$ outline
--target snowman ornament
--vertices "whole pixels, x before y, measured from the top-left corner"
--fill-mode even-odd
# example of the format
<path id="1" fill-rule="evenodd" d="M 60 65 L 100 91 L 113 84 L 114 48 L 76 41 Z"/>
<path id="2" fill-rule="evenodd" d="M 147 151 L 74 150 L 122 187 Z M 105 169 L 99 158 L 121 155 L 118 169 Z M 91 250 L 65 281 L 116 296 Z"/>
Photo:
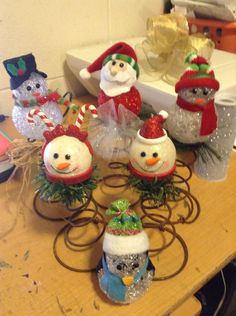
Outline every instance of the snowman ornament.
<path id="1" fill-rule="evenodd" d="M 58 182 L 67 185 L 72 185 L 82 183 L 90 178 L 93 172 L 92 163 L 92 157 L 93 153 L 92 148 L 87 139 L 87 133 L 79 131 L 86 111 L 90 111 L 93 116 L 97 116 L 96 108 L 90 104 L 86 104 L 82 106 L 75 124 L 76 125 L 69 125 L 67 129 L 60 125 L 55 126 L 47 117 L 44 113 L 37 109 L 33 109 L 28 113 L 27 118 L 28 123 L 34 127 L 35 121 L 34 117 L 37 116 L 45 125 L 48 130 L 44 132 L 45 142 L 42 150 L 42 154 L 45 170 L 46 177 L 49 182 L 56 183 Z"/>
<path id="2" fill-rule="evenodd" d="M 209 65 L 205 58 L 198 56 L 194 53 L 187 56 L 186 61 L 189 65 L 189 66 L 176 84 L 175 90 L 178 95 L 176 103 L 173 108 L 169 112 L 169 117 L 165 125 L 168 132 L 171 137 L 181 143 L 188 144 L 192 144 L 201 143 L 207 141 L 217 128 L 217 115 L 214 103 L 214 96 L 219 87 L 219 83 L 215 78 L 214 71 L 209 69 Z"/>
<path id="3" fill-rule="evenodd" d="M 19 133 L 30 139 L 43 139 L 43 133 L 46 129 L 46 127 L 40 118 L 35 118 L 35 126 L 30 126 L 27 121 L 27 114 L 33 109 L 39 109 L 46 114 L 47 117 L 56 125 L 61 123 L 63 118 L 60 110 L 58 106 L 58 102 L 61 98 L 59 94 L 56 92 L 49 93 L 45 78 L 48 76 L 42 72 L 37 70 L 37 66 L 35 61 L 35 57 L 31 54 L 27 54 L 22 56 L 6 60 L 3 63 L 10 77 L 10 86 L 14 100 L 14 104 L 12 114 L 12 120 Z"/>
<path id="4" fill-rule="evenodd" d="M 125 199 L 113 201 L 106 213 L 110 215 L 114 216 L 107 225 L 103 243 L 103 255 L 97 268 L 97 273 L 100 287 L 107 297 L 114 302 L 121 304 L 128 304 L 133 302 L 143 296 L 147 291 L 152 281 L 154 275 L 155 269 L 148 255 L 149 244 L 148 235 L 143 231 L 141 220 L 134 211 L 129 208 L 130 202 Z"/>
<path id="5" fill-rule="evenodd" d="M 158 180 L 162 180 L 170 176 L 174 173 L 176 166 L 176 151 L 174 145 L 168 136 L 165 130 L 162 126 L 169 114 L 165 111 L 161 111 L 159 114 L 149 119 L 145 122 L 141 128 L 137 133 L 137 137 L 133 142 L 130 149 L 129 154 L 129 162 L 128 167 L 132 175 L 143 180 L 152 181 L 156 179 Z"/>

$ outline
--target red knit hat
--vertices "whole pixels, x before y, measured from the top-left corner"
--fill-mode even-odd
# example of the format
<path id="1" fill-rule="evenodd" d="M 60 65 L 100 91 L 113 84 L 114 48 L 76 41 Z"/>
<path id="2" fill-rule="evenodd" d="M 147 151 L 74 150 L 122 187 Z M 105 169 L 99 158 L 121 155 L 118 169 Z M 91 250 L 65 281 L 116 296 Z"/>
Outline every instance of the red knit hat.
<path id="1" fill-rule="evenodd" d="M 203 87 L 211 88 L 215 90 L 216 92 L 219 88 L 219 82 L 215 79 L 215 75 L 213 70 L 209 70 L 209 65 L 207 61 L 204 57 L 198 56 L 194 53 L 190 53 L 186 58 L 185 62 L 190 64 L 189 66 L 181 77 L 180 80 L 176 83 L 175 88 L 176 93 L 177 93 L 181 90 L 186 88 Z"/>
<path id="2" fill-rule="evenodd" d="M 83 79 L 87 79 L 91 77 L 91 73 L 95 72 L 101 69 L 108 61 L 118 59 L 118 60 L 122 60 L 128 63 L 133 67 L 136 72 L 138 78 L 139 72 L 139 70 L 137 62 L 137 57 L 135 52 L 133 48 L 124 42 L 118 42 L 109 48 L 104 52 L 92 63 L 86 68 L 85 68 L 80 71 L 80 75 Z"/>
<path id="3" fill-rule="evenodd" d="M 138 132 L 138 137 L 141 142 L 145 143 L 154 144 L 159 143 L 164 141 L 167 137 L 166 131 L 162 128 L 162 125 L 167 118 L 169 114 L 165 111 L 160 111 L 159 114 L 151 118 L 146 121 Z"/>

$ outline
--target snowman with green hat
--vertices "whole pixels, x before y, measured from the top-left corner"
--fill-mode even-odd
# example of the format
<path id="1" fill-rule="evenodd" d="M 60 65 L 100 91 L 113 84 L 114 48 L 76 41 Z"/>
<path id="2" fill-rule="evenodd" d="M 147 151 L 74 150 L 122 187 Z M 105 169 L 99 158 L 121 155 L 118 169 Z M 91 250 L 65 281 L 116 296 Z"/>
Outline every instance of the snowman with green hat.
<path id="1" fill-rule="evenodd" d="M 100 288 L 111 300 L 117 303 L 126 304 L 131 303 L 145 294 L 153 278 L 155 269 L 148 256 L 149 242 L 147 234 L 143 231 L 142 223 L 140 219 L 134 211 L 130 209 L 130 203 L 126 198 L 112 202 L 106 213 L 110 215 L 114 216 L 108 223 L 105 234 L 103 244 L 103 255 L 97 268 Z"/>

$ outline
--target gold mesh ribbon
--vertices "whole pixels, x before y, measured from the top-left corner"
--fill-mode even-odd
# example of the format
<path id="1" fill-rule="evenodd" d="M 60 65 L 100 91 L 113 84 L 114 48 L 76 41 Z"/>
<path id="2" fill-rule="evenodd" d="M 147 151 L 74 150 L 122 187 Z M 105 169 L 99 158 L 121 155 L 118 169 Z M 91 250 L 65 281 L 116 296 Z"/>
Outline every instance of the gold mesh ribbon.
<path id="1" fill-rule="evenodd" d="M 195 52 L 209 60 L 213 52 L 214 46 L 214 42 L 201 34 L 189 35 L 189 31 L 187 19 L 182 15 L 178 13 L 172 13 L 170 14 L 164 14 L 157 17 L 150 17 L 147 21 L 147 38 L 140 44 L 136 45 L 135 49 L 136 51 L 141 72 L 140 77 L 141 81 L 156 81 L 161 79 L 170 84 L 173 85 L 177 82 L 180 76 L 184 71 L 186 67 L 184 61 L 187 54 L 191 52 Z"/>

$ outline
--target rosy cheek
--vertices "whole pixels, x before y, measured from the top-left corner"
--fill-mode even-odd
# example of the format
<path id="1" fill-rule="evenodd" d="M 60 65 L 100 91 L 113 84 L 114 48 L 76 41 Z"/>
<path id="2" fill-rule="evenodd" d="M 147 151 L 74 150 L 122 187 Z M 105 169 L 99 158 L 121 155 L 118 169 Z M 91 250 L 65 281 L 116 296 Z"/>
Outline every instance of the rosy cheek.
<path id="1" fill-rule="evenodd" d="M 164 167 L 169 167 L 169 162 L 167 160 L 164 164 Z"/>

